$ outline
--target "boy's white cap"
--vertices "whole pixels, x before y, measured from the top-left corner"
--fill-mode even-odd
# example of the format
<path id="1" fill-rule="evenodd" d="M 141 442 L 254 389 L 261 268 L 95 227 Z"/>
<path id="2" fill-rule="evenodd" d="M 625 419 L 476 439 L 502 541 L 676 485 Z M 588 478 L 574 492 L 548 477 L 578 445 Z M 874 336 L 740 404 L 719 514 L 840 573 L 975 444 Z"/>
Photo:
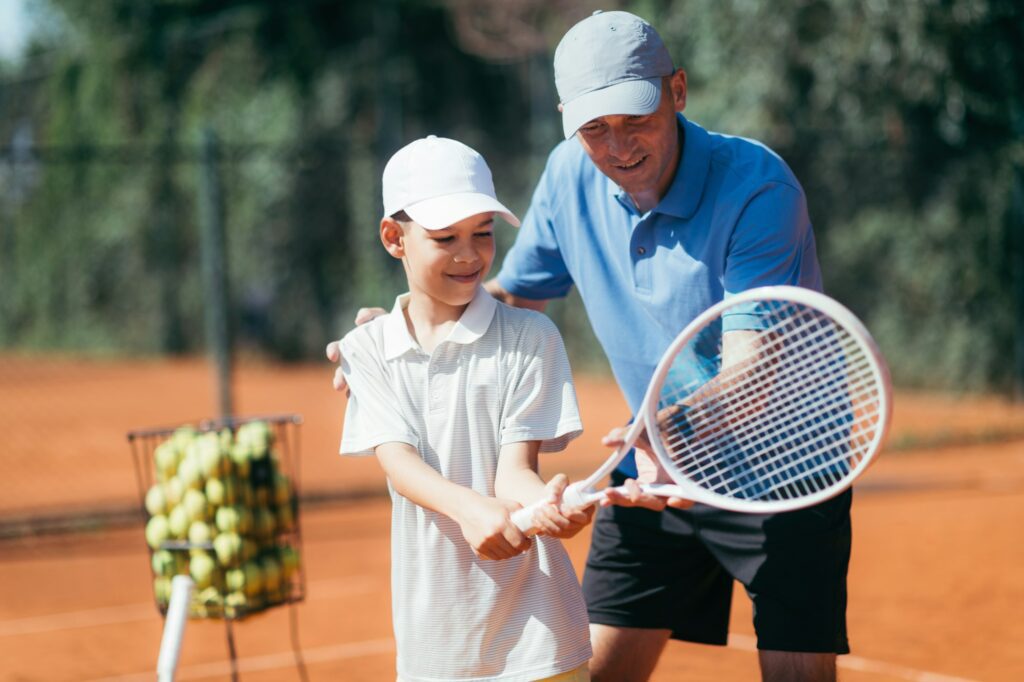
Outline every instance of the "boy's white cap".
<path id="1" fill-rule="evenodd" d="M 430 230 L 443 229 L 476 214 L 490 212 L 498 213 L 514 226 L 519 226 L 519 219 L 496 199 L 491 171 L 482 156 L 466 145 L 454 140 L 431 135 L 406 145 L 390 158 L 383 172 L 383 199 L 385 216 L 391 216 L 403 210 L 416 222 Z"/>
<path id="2" fill-rule="evenodd" d="M 661 93 L 661 78 L 672 74 L 674 70 L 672 59 L 656 30 L 643 19 L 624 11 L 597 12 L 570 28 L 557 47 L 554 58 L 555 81 L 562 107 L 563 131 L 566 139 L 572 137 L 581 126 L 593 119 L 608 115 L 647 115 L 658 109 Z"/>

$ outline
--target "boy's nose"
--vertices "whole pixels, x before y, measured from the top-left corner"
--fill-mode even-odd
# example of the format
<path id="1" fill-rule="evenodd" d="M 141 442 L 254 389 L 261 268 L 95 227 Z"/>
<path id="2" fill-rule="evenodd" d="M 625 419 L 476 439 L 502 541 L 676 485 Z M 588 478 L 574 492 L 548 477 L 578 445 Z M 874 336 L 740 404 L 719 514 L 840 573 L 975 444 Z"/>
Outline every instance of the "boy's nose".
<path id="1" fill-rule="evenodd" d="M 454 253 L 453 260 L 458 263 L 472 263 L 479 259 L 479 255 L 475 249 L 467 247 L 460 249 Z"/>

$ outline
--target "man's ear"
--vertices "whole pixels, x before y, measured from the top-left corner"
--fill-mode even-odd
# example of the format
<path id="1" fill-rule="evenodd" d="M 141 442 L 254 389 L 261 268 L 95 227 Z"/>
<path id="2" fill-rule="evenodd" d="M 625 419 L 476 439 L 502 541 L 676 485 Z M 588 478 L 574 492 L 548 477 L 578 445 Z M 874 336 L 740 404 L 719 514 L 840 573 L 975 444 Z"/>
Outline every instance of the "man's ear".
<path id="1" fill-rule="evenodd" d="M 385 217 L 381 220 L 380 227 L 380 239 L 385 248 L 392 257 L 399 259 L 404 258 L 404 231 L 401 225 L 397 221 L 390 217 Z"/>
<path id="2" fill-rule="evenodd" d="M 683 112 L 686 106 L 687 88 L 687 78 L 684 69 L 678 68 L 670 78 L 670 85 L 673 97 L 674 110 L 677 112 Z"/>

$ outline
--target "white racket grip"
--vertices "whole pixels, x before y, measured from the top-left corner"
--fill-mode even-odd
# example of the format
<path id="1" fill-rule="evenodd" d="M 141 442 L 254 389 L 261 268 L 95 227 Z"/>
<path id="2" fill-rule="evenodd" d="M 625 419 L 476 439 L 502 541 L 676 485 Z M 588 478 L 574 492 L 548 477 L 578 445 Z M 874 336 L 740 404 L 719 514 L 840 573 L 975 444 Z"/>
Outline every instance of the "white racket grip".
<path id="1" fill-rule="evenodd" d="M 519 509 L 511 514 L 511 520 L 521 532 L 527 535 L 535 535 L 536 531 L 533 520 L 534 513 L 539 509 L 549 503 L 545 499 L 541 499 L 525 507 Z"/>
<path id="2" fill-rule="evenodd" d="M 178 575 L 172 579 L 170 599 L 166 616 L 157 665 L 157 676 L 158 682 L 173 682 L 175 677 L 192 592 L 194 587 L 194 583 L 190 576 Z"/>
<path id="3" fill-rule="evenodd" d="M 582 481 L 567 486 L 562 495 L 562 507 L 568 509 L 583 509 L 601 499 L 601 494 L 586 490 Z M 537 530 L 534 526 L 533 519 L 535 511 L 550 503 L 545 499 L 541 499 L 512 513 L 511 520 L 522 532 L 528 535 L 535 535 Z"/>

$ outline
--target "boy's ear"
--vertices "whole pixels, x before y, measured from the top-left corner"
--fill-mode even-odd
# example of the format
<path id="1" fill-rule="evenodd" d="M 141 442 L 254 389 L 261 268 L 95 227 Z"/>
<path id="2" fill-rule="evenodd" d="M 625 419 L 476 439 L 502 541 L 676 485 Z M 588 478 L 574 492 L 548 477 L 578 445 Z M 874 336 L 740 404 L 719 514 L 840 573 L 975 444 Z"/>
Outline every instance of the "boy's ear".
<path id="1" fill-rule="evenodd" d="M 385 248 L 392 257 L 399 259 L 404 258 L 404 231 L 401 225 L 397 221 L 390 217 L 385 217 L 381 220 L 380 229 L 380 239 Z"/>

